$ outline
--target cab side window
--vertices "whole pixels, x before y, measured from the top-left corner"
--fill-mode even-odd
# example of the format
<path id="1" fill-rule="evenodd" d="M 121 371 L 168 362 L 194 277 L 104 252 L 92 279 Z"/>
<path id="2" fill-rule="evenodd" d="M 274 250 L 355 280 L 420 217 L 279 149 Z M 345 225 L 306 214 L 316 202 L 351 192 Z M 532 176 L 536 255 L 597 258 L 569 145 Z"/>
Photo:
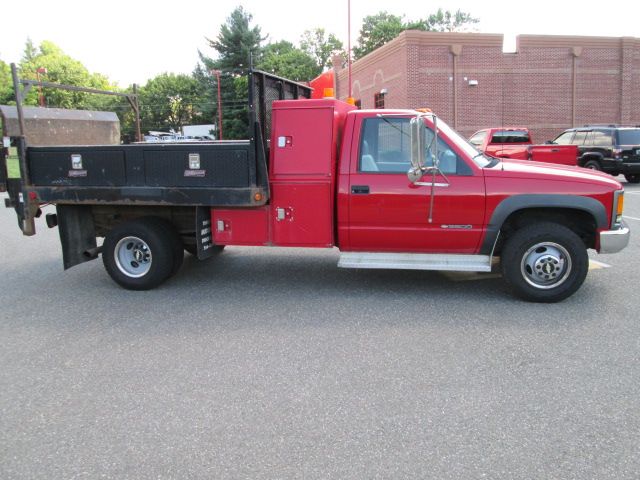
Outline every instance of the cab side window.
<path id="1" fill-rule="evenodd" d="M 360 146 L 358 171 L 362 172 L 406 174 L 411 167 L 411 145 L 410 118 L 386 118 L 369 118 L 364 120 Z M 445 174 L 472 175 L 471 169 L 448 145 L 442 138 L 438 136 L 438 155 L 440 168 Z M 425 165 L 430 167 L 433 163 L 432 143 L 434 135 L 432 130 L 427 129 L 426 136 L 426 145 L 432 147 L 425 152 Z"/>

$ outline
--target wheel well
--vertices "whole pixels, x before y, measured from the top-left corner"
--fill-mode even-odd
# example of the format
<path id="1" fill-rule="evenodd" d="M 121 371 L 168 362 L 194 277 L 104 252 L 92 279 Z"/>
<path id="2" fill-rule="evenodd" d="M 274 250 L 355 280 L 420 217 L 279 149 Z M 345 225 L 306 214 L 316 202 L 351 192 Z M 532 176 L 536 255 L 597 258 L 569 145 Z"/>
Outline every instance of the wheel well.
<path id="1" fill-rule="evenodd" d="M 583 210 L 567 208 L 530 208 L 516 211 L 510 214 L 501 226 L 499 239 L 495 249 L 495 253 L 499 254 L 505 241 L 517 230 L 532 223 L 543 222 L 551 222 L 560 224 L 568 228 L 578 235 L 582 240 L 586 248 L 595 248 L 595 243 L 597 228 L 596 220 L 592 214 Z"/>
<path id="2" fill-rule="evenodd" d="M 113 228 L 121 223 L 143 217 L 155 217 L 163 219 L 171 223 L 179 234 L 182 241 L 186 244 L 195 244 L 195 208 L 191 207 L 158 207 L 136 206 L 98 206 L 94 205 L 92 208 L 92 214 L 95 227 L 96 237 L 103 237 Z"/>

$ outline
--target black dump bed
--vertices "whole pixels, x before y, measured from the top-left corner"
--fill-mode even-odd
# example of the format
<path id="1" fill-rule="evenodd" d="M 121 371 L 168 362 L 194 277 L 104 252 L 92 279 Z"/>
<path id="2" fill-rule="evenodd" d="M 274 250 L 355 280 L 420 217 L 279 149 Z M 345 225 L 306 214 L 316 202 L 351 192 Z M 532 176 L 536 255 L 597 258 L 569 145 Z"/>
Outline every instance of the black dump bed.
<path id="1" fill-rule="evenodd" d="M 210 143 L 184 143 L 140 144 L 109 146 L 80 146 L 28 147 L 27 152 L 27 161 L 32 190 L 38 193 L 41 202 L 98 204 L 102 203 L 123 204 L 157 204 L 222 206 L 227 205 L 244 206 L 261 204 L 267 199 L 266 168 L 264 154 L 255 148 L 261 143 L 248 140 Z"/>

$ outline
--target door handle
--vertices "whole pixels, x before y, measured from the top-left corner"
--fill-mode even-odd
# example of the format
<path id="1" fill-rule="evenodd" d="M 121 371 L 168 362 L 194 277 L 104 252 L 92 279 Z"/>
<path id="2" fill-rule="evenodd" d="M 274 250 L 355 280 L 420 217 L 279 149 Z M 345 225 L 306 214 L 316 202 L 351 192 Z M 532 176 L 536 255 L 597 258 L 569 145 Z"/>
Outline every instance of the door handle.
<path id="1" fill-rule="evenodd" d="M 369 194 L 370 190 L 368 185 L 352 185 L 351 189 L 351 193 L 354 194 Z"/>
<path id="2" fill-rule="evenodd" d="M 552 149 L 549 151 L 556 153 L 554 152 L 558 152 L 561 150 L 557 149 Z"/>

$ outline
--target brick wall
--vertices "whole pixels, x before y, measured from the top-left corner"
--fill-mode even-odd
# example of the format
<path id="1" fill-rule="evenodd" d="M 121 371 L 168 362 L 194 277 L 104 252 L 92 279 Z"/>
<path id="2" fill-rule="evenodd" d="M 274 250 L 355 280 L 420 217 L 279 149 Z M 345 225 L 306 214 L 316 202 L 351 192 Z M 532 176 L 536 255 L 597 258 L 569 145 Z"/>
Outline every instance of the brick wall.
<path id="1" fill-rule="evenodd" d="M 531 127 L 535 141 L 540 142 L 553 138 L 564 129 L 590 123 L 613 123 L 640 124 L 640 39 L 631 38 L 578 37 L 525 35 L 518 37 L 517 53 L 502 53 L 503 35 L 463 33 L 442 33 L 409 31 L 352 65 L 353 97 L 361 100 L 363 108 L 373 108 L 374 94 L 384 88 L 388 91 L 385 100 L 386 108 L 406 108 L 429 107 L 467 137 L 478 129 L 503 125 Z M 348 83 L 346 68 L 337 74 L 338 98 L 346 98 Z M 477 86 L 469 85 L 470 80 L 477 80 Z"/>

